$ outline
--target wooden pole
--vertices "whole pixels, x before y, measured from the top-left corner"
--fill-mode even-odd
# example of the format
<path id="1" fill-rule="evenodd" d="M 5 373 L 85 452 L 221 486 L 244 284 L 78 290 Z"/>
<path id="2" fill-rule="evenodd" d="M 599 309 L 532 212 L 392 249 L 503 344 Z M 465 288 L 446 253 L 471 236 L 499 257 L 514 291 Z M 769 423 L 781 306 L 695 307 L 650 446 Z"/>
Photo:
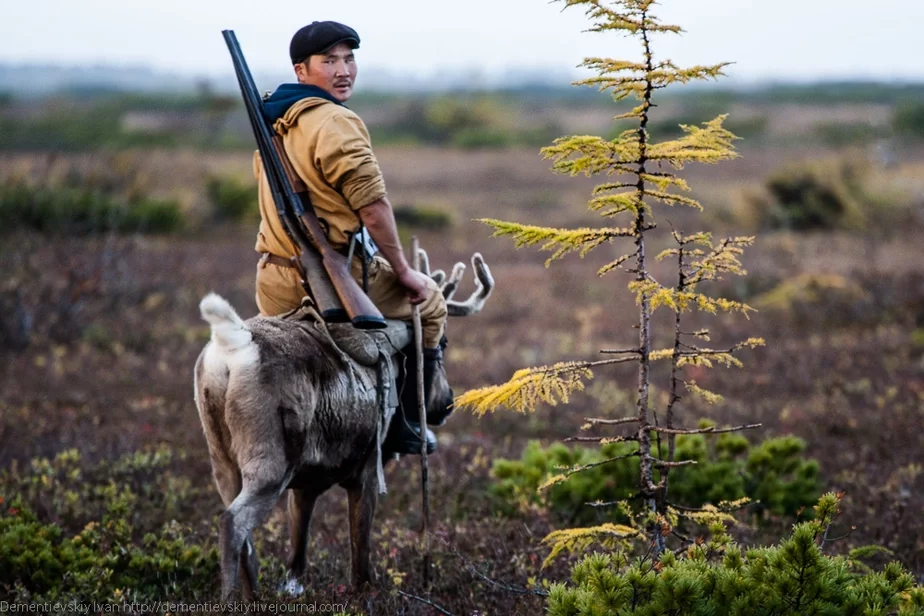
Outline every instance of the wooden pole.
<path id="1" fill-rule="evenodd" d="M 422 521 L 421 530 L 422 548 L 424 552 L 423 561 L 423 578 L 426 588 L 430 585 L 430 567 L 431 560 L 429 534 L 429 526 L 430 508 L 428 463 L 426 435 L 427 431 L 426 412 L 426 398 L 424 390 L 424 381 L 422 328 L 419 305 L 413 305 L 412 312 L 416 356 L 418 405 L 421 442 Z M 420 271 L 419 240 L 415 235 L 412 239 L 413 267 L 416 271 Z"/>

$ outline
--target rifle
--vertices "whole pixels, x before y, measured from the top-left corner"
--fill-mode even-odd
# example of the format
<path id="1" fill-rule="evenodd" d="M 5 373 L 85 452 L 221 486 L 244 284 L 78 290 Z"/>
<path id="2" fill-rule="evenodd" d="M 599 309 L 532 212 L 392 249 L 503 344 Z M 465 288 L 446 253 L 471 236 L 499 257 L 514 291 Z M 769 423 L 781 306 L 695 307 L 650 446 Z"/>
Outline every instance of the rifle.
<path id="1" fill-rule="evenodd" d="M 350 274 L 350 264 L 345 257 L 330 246 L 311 203 L 307 187 L 298 176 L 287 157 L 281 137 L 272 130 L 264 115 L 261 99 L 233 31 L 224 29 L 222 33 L 231 55 L 235 71 L 276 207 L 287 233 L 309 262 L 310 268 L 301 268 L 323 317 L 330 321 L 344 321 L 344 313 L 355 327 L 362 329 L 377 329 L 386 327 L 385 319 Z M 326 276 L 320 271 L 322 266 Z"/>

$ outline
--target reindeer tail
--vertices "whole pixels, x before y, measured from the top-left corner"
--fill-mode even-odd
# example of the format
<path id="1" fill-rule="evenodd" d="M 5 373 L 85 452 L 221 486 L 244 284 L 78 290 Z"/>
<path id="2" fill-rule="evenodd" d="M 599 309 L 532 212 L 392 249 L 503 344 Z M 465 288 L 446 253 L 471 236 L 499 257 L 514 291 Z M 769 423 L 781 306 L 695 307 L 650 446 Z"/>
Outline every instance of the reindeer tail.
<path id="1" fill-rule="evenodd" d="M 244 347 L 251 343 L 252 339 L 251 331 L 227 301 L 215 293 L 210 293 L 199 303 L 202 318 L 211 324 L 212 340 L 225 351 L 233 351 Z"/>

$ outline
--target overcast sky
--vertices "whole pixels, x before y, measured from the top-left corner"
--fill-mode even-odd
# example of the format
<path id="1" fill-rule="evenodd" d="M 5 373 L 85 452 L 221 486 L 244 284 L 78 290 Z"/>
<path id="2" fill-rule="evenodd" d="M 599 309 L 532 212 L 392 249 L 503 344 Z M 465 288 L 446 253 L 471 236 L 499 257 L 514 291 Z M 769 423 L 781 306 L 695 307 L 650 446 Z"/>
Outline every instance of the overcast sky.
<path id="1" fill-rule="evenodd" d="M 144 65 L 188 75 L 212 75 L 230 72 L 230 61 L 219 30 L 234 29 L 253 71 L 288 71 L 288 43 L 295 29 L 313 20 L 334 19 L 354 27 L 363 39 L 358 55 L 361 82 L 363 68 L 385 69 L 423 79 L 438 71 L 464 71 L 494 75 L 510 68 L 548 67 L 556 72 L 573 68 L 587 54 L 637 59 L 637 45 L 612 34 L 581 33 L 589 25 L 579 7 L 562 11 L 562 4 L 537 0 L 277 0 L 63 0 L 0 1 L 0 63 L 30 63 Z M 735 61 L 727 73 L 739 80 L 869 78 L 924 80 L 924 49 L 921 32 L 924 2 L 919 0 L 662 0 L 656 12 L 664 20 L 681 25 L 686 31 L 682 37 L 668 36 L 655 44 L 657 56 L 685 64 Z"/>

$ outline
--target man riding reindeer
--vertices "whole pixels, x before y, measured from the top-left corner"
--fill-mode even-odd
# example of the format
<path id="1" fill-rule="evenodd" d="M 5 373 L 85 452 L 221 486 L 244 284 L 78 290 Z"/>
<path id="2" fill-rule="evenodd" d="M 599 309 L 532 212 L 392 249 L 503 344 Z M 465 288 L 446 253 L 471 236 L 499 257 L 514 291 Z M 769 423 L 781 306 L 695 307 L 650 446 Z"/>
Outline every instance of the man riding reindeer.
<path id="1" fill-rule="evenodd" d="M 298 83 L 281 85 L 264 103 L 264 112 L 282 139 L 293 168 L 308 187 L 312 204 L 333 249 L 354 256 L 350 265 L 352 278 L 364 285 L 368 296 L 386 319 L 410 320 L 413 305 L 419 305 L 423 332 L 425 392 L 430 389 L 434 374 L 441 368 L 443 335 L 447 313 L 446 301 L 433 280 L 410 267 L 400 244 L 392 208 L 387 198 L 384 180 L 371 146 L 369 134 L 361 118 L 343 104 L 350 99 L 358 70 L 354 53 L 361 40 L 355 30 L 336 21 L 315 22 L 298 30 L 290 42 L 290 56 Z M 280 220 L 258 152 L 254 157 L 254 172 L 258 182 L 261 220 L 255 248 L 261 255 L 256 277 L 256 302 L 262 316 L 277 316 L 299 308 L 305 293 L 294 259 L 299 253 Z M 421 454 L 420 426 L 411 412 L 407 417 L 396 416 L 383 448 L 392 453 Z M 435 451 L 436 437 L 427 429 L 427 452 Z"/>

